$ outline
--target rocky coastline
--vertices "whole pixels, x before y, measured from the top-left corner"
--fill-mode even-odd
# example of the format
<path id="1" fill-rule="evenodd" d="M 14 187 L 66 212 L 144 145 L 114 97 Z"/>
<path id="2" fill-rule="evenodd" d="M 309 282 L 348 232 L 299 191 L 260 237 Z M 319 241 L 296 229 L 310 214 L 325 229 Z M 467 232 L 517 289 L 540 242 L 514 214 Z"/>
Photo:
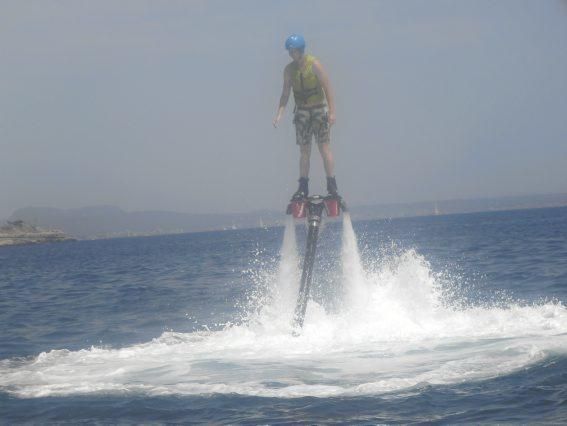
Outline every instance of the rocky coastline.
<path id="1" fill-rule="evenodd" d="M 32 225 L 20 220 L 8 221 L 6 225 L 0 226 L 0 246 L 47 243 L 74 240 L 63 232 L 58 230 L 45 230 Z"/>

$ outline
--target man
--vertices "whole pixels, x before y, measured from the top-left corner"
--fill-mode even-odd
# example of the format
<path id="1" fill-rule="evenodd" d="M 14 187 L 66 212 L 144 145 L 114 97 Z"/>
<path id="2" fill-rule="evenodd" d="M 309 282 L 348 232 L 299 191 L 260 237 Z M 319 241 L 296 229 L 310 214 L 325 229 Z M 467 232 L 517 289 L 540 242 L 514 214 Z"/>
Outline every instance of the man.
<path id="1" fill-rule="evenodd" d="M 323 161 L 327 179 L 327 190 L 330 196 L 338 196 L 336 180 L 334 174 L 334 161 L 330 145 L 330 127 L 336 122 L 335 111 L 334 94 L 327 74 L 320 62 L 312 55 L 305 54 L 305 40 L 301 35 L 293 34 L 286 39 L 285 47 L 293 61 L 285 67 L 283 88 L 276 116 L 272 122 L 276 128 L 282 117 L 292 88 L 295 100 L 294 121 L 296 129 L 296 142 L 300 149 L 300 171 L 299 188 L 291 199 L 300 199 L 308 196 L 308 188 L 311 148 L 311 140 L 315 137 Z"/>

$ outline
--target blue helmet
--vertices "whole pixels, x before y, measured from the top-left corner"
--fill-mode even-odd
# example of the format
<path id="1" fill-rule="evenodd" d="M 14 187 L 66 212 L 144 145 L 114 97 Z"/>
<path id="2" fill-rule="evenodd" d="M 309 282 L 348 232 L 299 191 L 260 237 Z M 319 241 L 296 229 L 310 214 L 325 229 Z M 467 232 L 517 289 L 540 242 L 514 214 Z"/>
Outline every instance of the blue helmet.
<path id="1" fill-rule="evenodd" d="M 293 49 L 297 49 L 302 51 L 303 52 L 305 48 L 305 40 L 302 35 L 296 34 L 291 34 L 286 40 L 285 44 L 285 48 L 288 50 Z"/>

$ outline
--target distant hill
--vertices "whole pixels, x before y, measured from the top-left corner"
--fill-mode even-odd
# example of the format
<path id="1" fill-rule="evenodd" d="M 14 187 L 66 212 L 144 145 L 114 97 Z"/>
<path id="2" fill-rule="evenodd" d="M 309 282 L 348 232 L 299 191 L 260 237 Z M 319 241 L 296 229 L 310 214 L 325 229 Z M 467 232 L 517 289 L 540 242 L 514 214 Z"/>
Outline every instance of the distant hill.
<path id="1" fill-rule="evenodd" d="M 237 228 L 246 228 L 278 224 L 282 219 L 282 215 L 275 212 L 261 211 L 243 214 L 196 214 L 156 211 L 127 212 L 115 206 L 95 206 L 75 209 L 61 209 L 41 207 L 28 207 L 16 210 L 9 220 L 23 220 L 38 226 L 58 228 L 75 237 L 84 239 L 180 233 Z"/>
<path id="2" fill-rule="evenodd" d="M 15 220 L 17 221 L 8 222 L 4 225 L 0 226 L 0 246 L 26 244 L 35 244 L 51 242 L 56 242 L 69 240 L 72 239 L 59 230 L 44 230 L 25 222 L 22 220 Z"/>
<path id="3" fill-rule="evenodd" d="M 155 211 L 128 212 L 114 206 L 96 206 L 74 209 L 62 209 L 39 207 L 30 207 L 19 209 L 8 220 L 21 220 L 39 227 L 62 229 L 66 234 L 83 239 L 166 234 L 267 226 L 282 225 L 284 218 L 283 211 L 257 211 L 239 214 L 197 214 Z M 466 213 L 488 211 L 567 206 L 567 194 L 552 194 L 531 196 L 461 200 L 449 200 L 434 202 L 356 206 L 350 206 L 353 219 L 357 220 Z"/>

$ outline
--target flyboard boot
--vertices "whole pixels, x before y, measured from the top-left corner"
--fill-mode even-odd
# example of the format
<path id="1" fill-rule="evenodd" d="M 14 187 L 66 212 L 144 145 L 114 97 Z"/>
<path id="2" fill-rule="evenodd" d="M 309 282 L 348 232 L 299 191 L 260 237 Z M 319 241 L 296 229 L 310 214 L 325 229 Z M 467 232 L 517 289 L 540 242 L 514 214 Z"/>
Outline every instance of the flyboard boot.
<path id="1" fill-rule="evenodd" d="M 338 193 L 338 189 L 335 176 L 327 177 L 327 188 L 328 194 L 325 198 L 326 206 L 328 215 L 332 217 L 339 214 L 340 210 L 347 212 L 347 208 L 346 204 L 342 198 Z"/>
<path id="2" fill-rule="evenodd" d="M 291 214 L 296 218 L 304 218 L 306 214 L 306 201 L 309 193 L 308 184 L 309 179 L 305 177 L 300 177 L 299 182 L 299 186 L 298 190 L 294 193 L 288 205 L 286 213 Z"/>
<path id="3" fill-rule="evenodd" d="M 299 180 L 299 187 L 297 191 L 293 194 L 292 199 L 293 200 L 300 200 L 308 197 L 309 190 L 308 189 L 308 185 L 309 179 L 305 177 L 301 177 Z"/>
<path id="4" fill-rule="evenodd" d="M 338 197 L 340 198 L 338 194 L 338 189 L 336 181 L 336 179 L 333 175 L 333 177 L 327 177 L 327 187 L 328 195 L 334 197 Z"/>

